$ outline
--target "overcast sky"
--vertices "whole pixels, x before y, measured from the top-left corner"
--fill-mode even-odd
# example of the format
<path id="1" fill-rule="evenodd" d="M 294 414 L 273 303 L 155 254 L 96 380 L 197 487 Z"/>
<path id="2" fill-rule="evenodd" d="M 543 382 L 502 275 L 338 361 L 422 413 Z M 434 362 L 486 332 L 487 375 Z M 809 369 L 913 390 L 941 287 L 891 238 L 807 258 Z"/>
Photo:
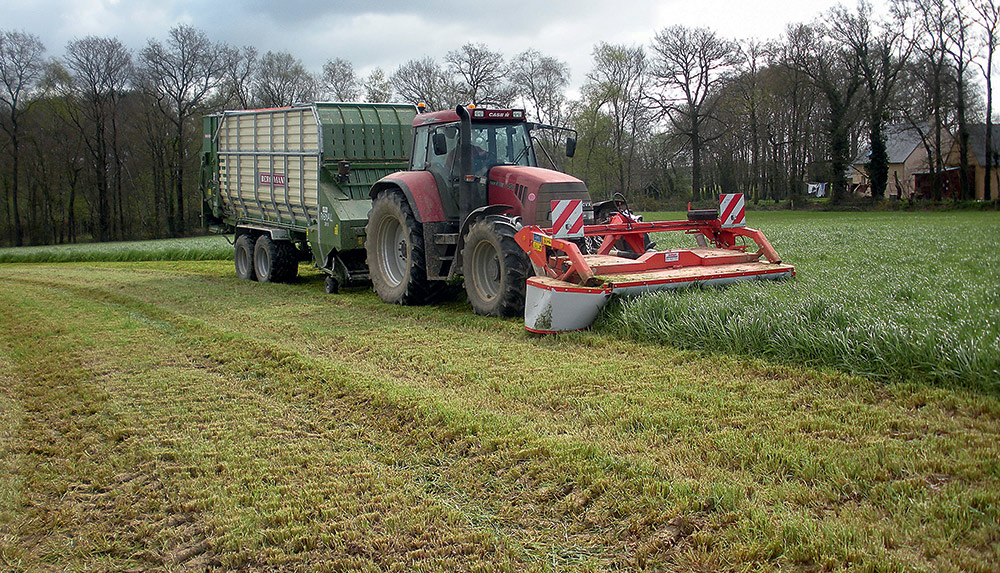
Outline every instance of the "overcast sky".
<path id="1" fill-rule="evenodd" d="M 709 27 L 727 38 L 777 38 L 788 23 L 809 22 L 839 2 L 835 0 L 609 0 L 462 2 L 451 0 L 402 1 L 326 0 L 0 0 L 0 29 L 19 29 L 40 36 L 51 56 L 60 56 L 67 41 L 89 35 L 114 36 L 136 51 L 150 38 L 164 39 L 169 28 L 181 22 L 205 31 L 211 38 L 234 46 L 253 45 L 260 51 L 286 51 L 300 59 L 310 71 L 319 72 L 325 61 L 337 57 L 351 61 L 362 76 L 379 66 L 389 73 L 406 60 L 430 56 L 442 61 L 445 54 L 468 42 L 483 43 L 509 57 L 531 47 L 569 64 L 574 92 L 589 70 L 592 47 L 599 42 L 647 45 L 657 31 L 674 24 Z"/>

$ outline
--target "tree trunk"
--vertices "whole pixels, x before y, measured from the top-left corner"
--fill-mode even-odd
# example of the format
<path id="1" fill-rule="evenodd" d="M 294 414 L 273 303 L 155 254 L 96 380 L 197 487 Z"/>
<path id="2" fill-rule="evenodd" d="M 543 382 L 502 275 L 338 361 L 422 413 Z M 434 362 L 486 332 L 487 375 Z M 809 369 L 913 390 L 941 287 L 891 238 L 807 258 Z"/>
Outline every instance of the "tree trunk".
<path id="1" fill-rule="evenodd" d="M 108 186 L 107 169 L 106 138 L 102 115 L 96 114 L 96 149 L 94 153 L 95 165 L 94 164 L 98 196 L 97 204 L 98 214 L 98 226 L 96 240 L 101 243 L 109 240 Z"/>
<path id="2" fill-rule="evenodd" d="M 697 201 L 701 199 L 702 186 L 701 175 L 701 146 L 700 135 L 698 129 L 697 118 L 693 118 L 691 128 L 690 138 L 692 150 L 692 201 Z"/>
<path id="3" fill-rule="evenodd" d="M 986 75 L 987 108 L 986 119 L 986 138 L 984 186 L 984 201 L 991 201 L 991 177 L 993 157 L 992 152 L 992 83 L 990 74 Z M 993 51 L 991 49 L 988 54 L 987 63 L 987 70 L 991 72 L 992 68 Z M 997 196 L 1000 197 L 1000 192 Z"/>
<path id="4" fill-rule="evenodd" d="M 118 114 L 118 100 L 112 99 L 113 106 L 111 111 L 112 131 L 112 151 L 114 162 L 114 186 L 116 198 L 115 203 L 118 214 L 118 229 L 116 235 L 117 239 L 123 239 L 131 236 L 126 227 L 126 222 L 124 214 L 124 204 L 122 174 L 122 164 L 118 131 L 117 112 Z"/>
<path id="5" fill-rule="evenodd" d="M 751 193 L 754 205 L 758 203 L 760 199 L 760 191 L 763 185 L 763 175 L 761 167 L 760 154 L 761 147 L 760 142 L 759 125 L 758 125 L 756 109 L 751 110 L 750 118 L 751 138 L 752 151 L 751 149 L 751 170 L 752 186 Z"/>
<path id="6" fill-rule="evenodd" d="M 974 198 L 974 189 L 971 188 L 968 173 L 969 162 L 968 153 L 968 143 L 969 137 L 966 120 L 965 83 L 961 76 L 958 81 L 957 117 L 958 121 L 958 132 L 960 163 L 960 171 L 959 175 L 960 187 L 958 194 L 952 199 L 957 200 L 963 200 L 970 197 Z"/>
<path id="7" fill-rule="evenodd" d="M 986 126 L 986 140 L 984 186 L 983 201 L 989 201 L 992 199 L 991 184 L 991 175 L 993 170 L 992 137 L 992 121 L 988 116 Z"/>
<path id="8" fill-rule="evenodd" d="M 941 145 L 941 133 L 942 129 L 941 118 L 941 108 L 936 104 L 934 113 L 935 117 L 935 138 L 934 165 L 932 171 L 933 196 L 934 200 L 939 201 L 943 199 L 942 177 L 943 165 Z"/>
<path id="9" fill-rule="evenodd" d="M 845 121 L 846 106 L 842 106 L 839 101 L 831 101 L 830 133 L 831 143 L 831 167 L 832 191 L 831 195 L 833 203 L 842 203 L 847 197 L 847 188 L 845 174 L 850 162 L 850 146 L 849 131 Z"/>
<path id="10" fill-rule="evenodd" d="M 11 143 L 13 155 L 12 158 L 12 191 L 11 195 L 12 205 L 12 211 L 14 226 L 14 242 L 15 246 L 24 246 L 24 236 L 18 203 L 19 201 L 19 166 L 20 162 L 19 151 L 20 153 L 19 139 L 17 134 L 18 128 L 16 122 L 12 125 L 12 139 Z"/>
<path id="11" fill-rule="evenodd" d="M 175 227 L 174 232 L 175 236 L 183 236 L 186 231 L 184 191 L 184 165 L 185 159 L 183 135 L 183 118 L 179 117 L 177 121 L 177 129 L 174 154 L 175 156 L 175 173 L 174 190 L 176 202 L 175 223 Z"/>
<path id="12" fill-rule="evenodd" d="M 67 236 L 68 242 L 75 242 L 76 240 L 75 200 L 78 172 L 74 171 L 71 175 L 70 186 L 70 193 L 68 203 L 67 226 Z"/>

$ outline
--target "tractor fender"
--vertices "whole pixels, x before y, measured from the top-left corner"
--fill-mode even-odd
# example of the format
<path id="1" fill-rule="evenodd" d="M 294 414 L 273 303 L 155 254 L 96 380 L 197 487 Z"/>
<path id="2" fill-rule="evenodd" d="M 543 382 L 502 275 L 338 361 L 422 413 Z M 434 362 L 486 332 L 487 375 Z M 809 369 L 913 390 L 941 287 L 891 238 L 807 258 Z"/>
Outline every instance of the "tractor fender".
<path id="1" fill-rule="evenodd" d="M 456 258 L 452 274 L 457 270 L 462 269 L 462 254 L 464 250 L 464 243 L 470 227 L 479 220 L 484 218 L 493 216 L 500 223 L 508 226 L 515 232 L 519 231 L 520 226 L 514 218 L 504 215 L 506 212 L 513 210 L 512 206 L 500 204 L 484 206 L 474 210 L 468 215 L 461 225 L 456 252 Z"/>
<path id="2" fill-rule="evenodd" d="M 446 218 L 435 179 L 431 173 L 426 171 L 407 171 L 392 174 L 377 181 L 370 190 L 370 198 L 374 199 L 381 191 L 388 189 L 399 189 L 405 196 L 407 201 L 411 207 L 418 222 L 422 223 L 446 221 Z"/>

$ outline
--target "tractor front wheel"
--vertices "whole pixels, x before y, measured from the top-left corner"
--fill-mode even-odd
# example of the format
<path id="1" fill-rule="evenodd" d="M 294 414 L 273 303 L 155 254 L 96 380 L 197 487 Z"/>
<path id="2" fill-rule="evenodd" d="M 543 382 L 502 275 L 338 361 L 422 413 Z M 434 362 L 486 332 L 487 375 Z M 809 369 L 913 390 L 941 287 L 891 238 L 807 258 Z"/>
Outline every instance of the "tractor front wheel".
<path id="1" fill-rule="evenodd" d="M 514 229 L 509 225 L 494 218 L 487 218 L 473 223 L 466 238 L 463 253 L 463 270 L 465 286 L 469 301 L 477 314 L 492 316 L 516 316 L 524 313 L 526 282 L 530 267 L 527 256 L 514 239 Z"/>

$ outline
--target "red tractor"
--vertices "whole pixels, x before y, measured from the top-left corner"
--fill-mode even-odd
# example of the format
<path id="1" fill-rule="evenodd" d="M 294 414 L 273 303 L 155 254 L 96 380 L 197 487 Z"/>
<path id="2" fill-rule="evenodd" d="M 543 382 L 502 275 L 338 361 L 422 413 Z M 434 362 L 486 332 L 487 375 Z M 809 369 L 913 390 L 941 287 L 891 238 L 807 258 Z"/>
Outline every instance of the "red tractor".
<path id="1" fill-rule="evenodd" d="M 742 194 L 721 195 L 719 210 L 689 211 L 687 220 L 644 223 L 616 201 L 593 203 L 584 182 L 563 173 L 538 167 L 532 131 L 558 128 L 526 122 L 524 111 L 458 107 L 454 110 L 417 114 L 413 122 L 413 143 L 408 171 L 396 172 L 377 181 L 371 188 L 372 207 L 365 230 L 369 276 L 381 300 L 398 304 L 420 304 L 430 300 L 456 275 L 463 276 L 468 299 L 477 314 L 501 316 L 525 315 L 525 328 L 537 332 L 557 332 L 587 328 L 609 297 L 696 285 L 721 285 L 744 280 L 777 279 L 794 276 L 794 268 L 783 263 L 762 233 L 744 226 Z M 694 235 L 698 245 L 688 249 L 653 251 L 648 235 L 671 230 Z M 573 156 L 576 138 L 566 137 L 566 155 Z"/>
<path id="2" fill-rule="evenodd" d="M 513 237 L 525 225 L 548 226 L 552 200 L 581 199 L 590 214 L 590 197 L 584 182 L 563 173 L 538 167 L 532 133 L 539 129 L 557 129 L 527 122 L 524 111 L 458 107 L 453 110 L 417 114 L 413 124 L 413 144 L 408 171 L 397 172 L 376 182 L 370 191 L 373 203 L 366 230 L 367 261 L 374 288 L 383 301 L 400 304 L 419 304 L 431 299 L 447 280 L 462 274 L 470 303 L 478 314 L 501 316 L 521 315 L 524 309 L 526 278 L 532 274 L 529 258 Z M 566 154 L 572 157 L 576 140 L 568 137 Z"/>

